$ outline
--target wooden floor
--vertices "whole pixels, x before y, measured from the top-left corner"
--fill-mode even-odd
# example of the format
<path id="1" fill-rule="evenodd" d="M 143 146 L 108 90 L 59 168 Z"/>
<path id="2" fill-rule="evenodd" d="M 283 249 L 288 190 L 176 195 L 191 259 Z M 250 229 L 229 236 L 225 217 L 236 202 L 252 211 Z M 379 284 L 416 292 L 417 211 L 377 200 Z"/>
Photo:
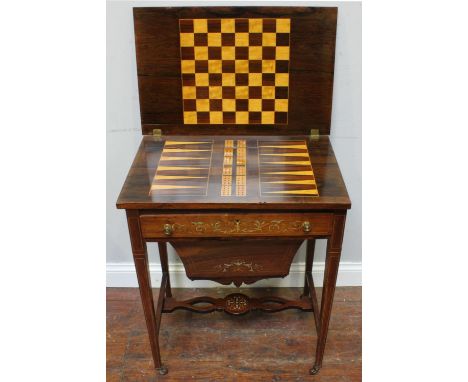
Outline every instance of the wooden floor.
<path id="1" fill-rule="evenodd" d="M 287 311 L 271 314 L 260 312 L 251 312 L 244 316 L 236 317 L 219 312 L 200 314 L 183 311 L 163 315 L 160 336 L 160 343 L 163 363 L 170 370 L 166 376 L 160 376 L 154 371 L 138 289 L 128 288 L 107 288 L 107 382 L 174 381 L 283 381 L 349 382 L 361 381 L 361 287 L 356 287 L 337 288 L 323 365 L 319 375 L 309 376 L 308 371 L 313 364 L 315 351 L 316 333 L 313 321 L 313 314 L 296 311 Z M 222 297 L 234 291 L 227 289 L 174 289 L 174 297 L 185 299 L 200 295 Z M 297 288 L 265 289 L 242 289 L 242 293 L 252 296 L 279 294 L 290 298 L 299 296 L 301 290 Z M 158 290 L 154 289 L 155 302 Z"/>

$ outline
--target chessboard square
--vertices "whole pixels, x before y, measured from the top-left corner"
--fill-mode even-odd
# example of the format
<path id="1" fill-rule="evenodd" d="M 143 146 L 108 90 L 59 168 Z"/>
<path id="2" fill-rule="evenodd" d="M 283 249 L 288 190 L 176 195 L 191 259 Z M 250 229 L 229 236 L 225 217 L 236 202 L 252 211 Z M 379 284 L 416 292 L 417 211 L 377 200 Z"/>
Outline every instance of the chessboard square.
<path id="1" fill-rule="evenodd" d="M 236 111 L 248 111 L 249 109 L 249 100 L 247 99 L 237 99 L 235 100 L 236 104 Z"/>
<path id="2" fill-rule="evenodd" d="M 287 73 L 277 73 L 275 76 L 275 86 L 286 86 L 286 88 L 289 84 L 289 74 Z"/>
<path id="3" fill-rule="evenodd" d="M 221 36 L 221 40 L 222 46 L 234 46 L 235 44 L 235 34 L 233 33 L 222 33 Z"/>
<path id="4" fill-rule="evenodd" d="M 249 60 L 261 60 L 262 58 L 262 53 L 263 51 L 261 46 L 249 46 Z"/>
<path id="5" fill-rule="evenodd" d="M 192 33 L 180 33 L 180 46 L 183 47 L 190 47 L 194 46 L 194 34 Z"/>
<path id="6" fill-rule="evenodd" d="M 266 33 L 276 33 L 276 19 L 263 19 L 263 32 Z"/>
<path id="7" fill-rule="evenodd" d="M 261 99 L 262 97 L 262 87 L 260 86 L 250 86 L 249 89 L 249 99 Z"/>
<path id="8" fill-rule="evenodd" d="M 263 47 L 262 52 L 262 58 L 265 60 L 274 60 L 276 57 L 276 48 L 274 47 L 269 46 L 267 47 Z"/>
<path id="9" fill-rule="evenodd" d="M 262 114 L 261 119 L 261 123 L 264 124 L 274 124 L 275 122 L 275 112 L 271 111 L 263 111 Z"/>
<path id="10" fill-rule="evenodd" d="M 276 87 L 275 90 L 275 99 L 288 99 L 288 87 Z"/>
<path id="11" fill-rule="evenodd" d="M 275 100 L 271 99 L 263 99 L 262 102 L 262 111 L 275 111 Z"/>
<path id="12" fill-rule="evenodd" d="M 183 102 L 184 111 L 188 112 L 189 111 L 196 111 L 196 100 L 194 99 L 184 99 Z"/>
<path id="13" fill-rule="evenodd" d="M 287 112 L 288 110 L 288 99 L 275 99 L 275 105 L 274 110 L 278 112 Z"/>
<path id="14" fill-rule="evenodd" d="M 236 86 L 235 89 L 235 98 L 238 99 L 245 99 L 249 98 L 249 87 L 247 86 Z"/>
<path id="15" fill-rule="evenodd" d="M 262 33 L 263 31 L 263 19 L 249 19 L 249 32 L 252 33 Z"/>
<path id="16" fill-rule="evenodd" d="M 196 99 L 196 87 L 192 86 L 183 86 L 183 99 Z"/>
<path id="17" fill-rule="evenodd" d="M 245 19 L 235 19 L 235 32 L 238 33 L 244 33 L 249 31 L 249 19 Z"/>
<path id="18" fill-rule="evenodd" d="M 222 86 L 222 74 L 220 73 L 210 73 L 209 75 L 209 79 L 208 79 L 210 87 L 211 86 Z"/>
<path id="19" fill-rule="evenodd" d="M 224 43 L 223 46 L 221 48 L 222 59 L 225 60 L 234 60 L 235 58 L 235 47 L 233 46 L 224 46 Z"/>
<path id="20" fill-rule="evenodd" d="M 208 46 L 221 46 L 221 33 L 208 33 Z"/>
<path id="21" fill-rule="evenodd" d="M 276 61 L 274 60 L 263 60 L 262 63 L 262 73 L 275 73 L 275 65 Z"/>
<path id="22" fill-rule="evenodd" d="M 248 124 L 249 122 L 249 112 L 245 111 L 236 111 L 236 123 L 239 124 Z"/>
<path id="23" fill-rule="evenodd" d="M 223 112 L 223 123 L 235 123 L 235 119 L 236 113 L 233 111 L 229 111 L 231 112 Z"/>
<path id="24" fill-rule="evenodd" d="M 195 73 L 195 85 L 198 86 L 208 86 L 209 84 L 209 78 L 208 73 Z"/>
<path id="25" fill-rule="evenodd" d="M 290 44 L 289 45 L 290 34 L 288 33 L 277 33 L 276 36 L 276 45 L 279 46 L 289 46 Z"/>
<path id="26" fill-rule="evenodd" d="M 221 19 L 221 32 L 224 33 L 234 33 L 235 31 L 235 20 L 233 19 Z"/>
<path id="27" fill-rule="evenodd" d="M 222 73 L 235 73 L 235 60 L 222 60 Z"/>
<path id="28" fill-rule="evenodd" d="M 209 102 L 210 107 L 210 111 L 222 111 L 223 109 L 222 99 L 210 99 Z"/>
<path id="29" fill-rule="evenodd" d="M 260 112 L 249 112 L 249 123 L 252 124 L 261 124 L 262 120 L 261 122 L 262 113 Z"/>
<path id="30" fill-rule="evenodd" d="M 209 60 L 208 63 L 208 72 L 211 73 L 222 73 L 222 61 L 220 60 Z"/>
<path id="31" fill-rule="evenodd" d="M 236 60 L 235 63 L 235 72 L 238 73 L 248 73 L 249 71 L 249 61 L 247 60 Z"/>
<path id="32" fill-rule="evenodd" d="M 213 124 L 222 124 L 223 122 L 223 112 L 219 111 L 221 112 L 211 112 L 210 115 L 210 120 L 209 122 Z"/>
<path id="33" fill-rule="evenodd" d="M 221 20 L 219 19 L 208 19 L 207 24 L 208 33 L 217 32 L 221 32 Z"/>
<path id="34" fill-rule="evenodd" d="M 248 108 L 249 112 L 256 111 L 260 112 L 261 110 L 262 112 L 262 100 L 260 99 L 249 99 L 248 102 Z"/>
<path id="35" fill-rule="evenodd" d="M 242 60 L 248 60 L 249 56 L 249 48 L 247 47 L 235 47 L 235 59 Z"/>
<path id="36" fill-rule="evenodd" d="M 192 111 L 188 112 L 184 112 L 184 123 L 187 124 L 196 124 L 197 122 L 197 113 Z"/>
<path id="37" fill-rule="evenodd" d="M 221 60 L 222 57 L 221 52 L 221 47 L 208 47 L 208 59 L 213 60 Z"/>
<path id="38" fill-rule="evenodd" d="M 289 61 L 287 60 L 277 60 L 276 63 L 276 73 L 289 73 Z"/>
<path id="39" fill-rule="evenodd" d="M 208 32 L 207 25 L 207 20 L 205 19 L 195 19 L 193 20 L 194 28 L 194 32 L 197 33 L 206 33 Z"/>
<path id="40" fill-rule="evenodd" d="M 262 73 L 262 85 L 265 86 L 275 86 L 275 78 L 276 74 L 274 73 Z"/>
<path id="41" fill-rule="evenodd" d="M 198 73 L 208 73 L 208 60 L 196 60 L 195 63 L 195 72 Z"/>
<path id="42" fill-rule="evenodd" d="M 235 73 L 222 73 L 222 86 L 235 86 Z"/>
<path id="43" fill-rule="evenodd" d="M 235 76 L 236 80 L 235 85 L 238 86 L 248 86 L 249 84 L 248 77 L 248 73 L 236 73 Z"/>
<path id="44" fill-rule="evenodd" d="M 249 60 L 249 72 L 252 73 L 262 73 L 262 61 L 260 60 Z"/>
<path id="45" fill-rule="evenodd" d="M 181 59 L 184 60 L 195 60 L 194 49 L 193 47 L 181 47 Z"/>
<path id="46" fill-rule="evenodd" d="M 236 100 L 234 99 L 223 99 L 222 102 L 222 111 L 236 111 Z"/>
<path id="47" fill-rule="evenodd" d="M 262 98 L 265 99 L 274 99 L 275 97 L 275 87 L 273 86 L 262 86 Z"/>
<path id="48" fill-rule="evenodd" d="M 262 38 L 262 45 L 265 46 L 276 46 L 276 33 L 263 33 Z"/>
<path id="49" fill-rule="evenodd" d="M 248 85 L 251 86 L 262 86 L 262 74 L 260 73 L 249 73 L 249 80 Z"/>
<path id="50" fill-rule="evenodd" d="M 208 40 L 207 33 L 195 33 L 194 36 L 194 45 L 197 46 L 207 46 L 208 42 Z"/>
<path id="51" fill-rule="evenodd" d="M 209 87 L 207 86 L 202 86 L 200 87 L 196 87 L 196 99 L 208 99 L 209 97 Z M 194 97 L 189 97 L 192 98 Z"/>
<path id="52" fill-rule="evenodd" d="M 208 47 L 206 46 L 196 46 L 194 49 L 194 55 L 196 60 L 207 60 L 208 58 Z"/>
<path id="53" fill-rule="evenodd" d="M 290 19 L 276 19 L 276 32 L 279 33 L 290 33 Z"/>
<path id="54" fill-rule="evenodd" d="M 279 123 L 283 124 L 287 123 L 287 113 L 285 112 L 275 112 L 275 123 Z"/>
<path id="55" fill-rule="evenodd" d="M 276 49 L 276 57 L 274 57 L 278 60 L 289 60 L 290 53 L 290 49 L 289 46 L 277 46 Z"/>
<path id="56" fill-rule="evenodd" d="M 182 73 L 195 73 L 195 61 L 193 60 L 183 60 L 181 61 L 182 69 Z"/>
<path id="57" fill-rule="evenodd" d="M 262 46 L 263 41 L 262 34 L 263 33 L 249 33 L 249 46 Z"/>
<path id="58" fill-rule="evenodd" d="M 210 86 L 209 89 L 209 98 L 212 99 L 221 99 L 222 97 L 222 87 L 220 86 Z"/>
<path id="59" fill-rule="evenodd" d="M 210 104 L 208 99 L 197 99 L 196 102 L 196 110 L 199 111 L 210 111 Z"/>
<path id="60" fill-rule="evenodd" d="M 195 80 L 195 73 L 182 73 L 182 85 L 185 86 L 194 86 L 196 85 Z"/>
<path id="61" fill-rule="evenodd" d="M 236 33 L 235 36 L 235 46 L 249 46 L 249 34 L 247 33 Z"/>
<path id="62" fill-rule="evenodd" d="M 235 99 L 236 97 L 236 90 L 235 86 L 223 86 L 222 89 L 222 98 L 225 99 Z"/>
<path id="63" fill-rule="evenodd" d="M 197 112 L 197 123 L 210 123 L 210 112 Z"/>
<path id="64" fill-rule="evenodd" d="M 193 20 L 191 19 L 180 19 L 179 22 L 180 33 L 193 33 L 194 31 L 194 27 Z"/>

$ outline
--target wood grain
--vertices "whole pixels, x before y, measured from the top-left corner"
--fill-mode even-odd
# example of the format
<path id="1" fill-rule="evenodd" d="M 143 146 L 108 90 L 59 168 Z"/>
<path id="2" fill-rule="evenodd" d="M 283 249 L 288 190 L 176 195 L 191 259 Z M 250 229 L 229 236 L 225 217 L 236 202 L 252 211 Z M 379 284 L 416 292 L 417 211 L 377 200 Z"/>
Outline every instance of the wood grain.
<path id="1" fill-rule="evenodd" d="M 160 339 L 163 361 L 169 368 L 169 373 L 162 377 L 154 371 L 148 338 L 138 290 L 134 288 L 107 288 L 107 381 L 132 382 L 138 381 L 151 382 L 161 381 L 178 382 L 185 380 L 204 381 L 304 381 L 327 382 L 361 382 L 361 287 L 336 288 L 335 298 L 323 366 L 318 376 L 308 376 L 307 372 L 314 360 L 316 337 L 313 314 L 296 311 L 286 311 L 274 314 L 255 312 L 236 317 L 217 312 L 202 315 L 184 311 L 163 315 Z M 298 288 L 263 289 L 255 288 L 243 292 L 253 297 L 275 294 L 297 299 L 302 290 Z M 179 299 L 188 299 L 200 295 L 225 296 L 231 292 L 225 289 L 196 290 L 188 289 L 173 289 L 174 295 Z M 154 288 L 153 293 L 156 299 L 160 291 Z"/>
<path id="2" fill-rule="evenodd" d="M 192 134 L 209 135 L 213 134 L 213 126 L 198 124 L 184 126 L 180 53 L 179 19 L 273 18 L 289 18 L 291 22 L 290 47 L 288 124 L 252 124 L 248 125 L 236 124 L 216 125 L 216 134 L 263 134 L 270 135 L 307 133 L 312 129 L 319 129 L 321 134 L 329 134 L 330 129 L 333 83 L 337 9 L 333 7 L 220 7 L 146 8 L 134 8 L 134 19 L 140 106 L 143 134 L 151 134 L 154 128 L 159 128 L 166 134 L 187 134 L 188 129 Z"/>

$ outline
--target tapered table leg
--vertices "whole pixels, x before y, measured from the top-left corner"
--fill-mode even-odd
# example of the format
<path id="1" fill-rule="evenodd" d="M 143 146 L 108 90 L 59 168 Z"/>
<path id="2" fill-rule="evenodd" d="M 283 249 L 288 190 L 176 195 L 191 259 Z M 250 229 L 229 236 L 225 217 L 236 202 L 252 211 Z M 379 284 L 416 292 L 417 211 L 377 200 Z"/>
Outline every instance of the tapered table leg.
<path id="1" fill-rule="evenodd" d="M 309 372 L 313 375 L 318 373 L 321 367 L 324 353 L 327 336 L 333 301 L 339 265 L 340 260 L 342 243 L 346 216 L 346 212 L 338 214 L 335 214 L 334 218 L 332 235 L 328 238 L 323 287 L 321 303 L 320 318 L 320 326 L 318 336 L 316 352 L 316 357 L 314 366 Z"/>
<path id="2" fill-rule="evenodd" d="M 148 257 L 146 244 L 141 234 L 138 211 L 132 210 L 127 210 L 127 220 L 130 234 L 133 256 L 138 280 L 141 299 L 148 331 L 151 349 L 155 368 L 162 374 L 166 374 L 168 369 L 161 364 L 159 345 L 159 329 L 156 318 L 151 284 Z"/>
<path id="3" fill-rule="evenodd" d="M 170 278 L 168 266 L 167 244 L 164 242 L 158 242 L 158 246 L 159 250 L 161 265 L 163 274 L 167 274 L 167 279 L 166 296 L 168 297 L 172 297 Z"/>
<path id="4" fill-rule="evenodd" d="M 314 259 L 315 246 L 316 240 L 314 239 L 308 239 L 306 245 L 306 261 L 305 270 L 304 289 L 303 294 L 304 296 L 308 296 L 310 291 L 308 282 L 307 278 L 307 274 L 312 272 L 313 261 Z"/>

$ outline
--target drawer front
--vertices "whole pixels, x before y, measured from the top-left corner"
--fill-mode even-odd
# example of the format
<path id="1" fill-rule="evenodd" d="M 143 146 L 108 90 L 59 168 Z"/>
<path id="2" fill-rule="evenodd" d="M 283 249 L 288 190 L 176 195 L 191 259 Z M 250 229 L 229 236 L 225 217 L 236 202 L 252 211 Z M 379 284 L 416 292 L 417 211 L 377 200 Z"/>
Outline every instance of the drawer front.
<path id="1" fill-rule="evenodd" d="M 207 214 L 179 214 L 157 215 L 144 215 L 140 216 L 142 233 L 144 238 L 181 238 L 206 237 L 302 237 L 327 235 L 331 233 L 332 225 L 332 214 L 326 213 L 307 213 L 281 214 L 235 213 L 217 214 L 209 213 Z"/>

